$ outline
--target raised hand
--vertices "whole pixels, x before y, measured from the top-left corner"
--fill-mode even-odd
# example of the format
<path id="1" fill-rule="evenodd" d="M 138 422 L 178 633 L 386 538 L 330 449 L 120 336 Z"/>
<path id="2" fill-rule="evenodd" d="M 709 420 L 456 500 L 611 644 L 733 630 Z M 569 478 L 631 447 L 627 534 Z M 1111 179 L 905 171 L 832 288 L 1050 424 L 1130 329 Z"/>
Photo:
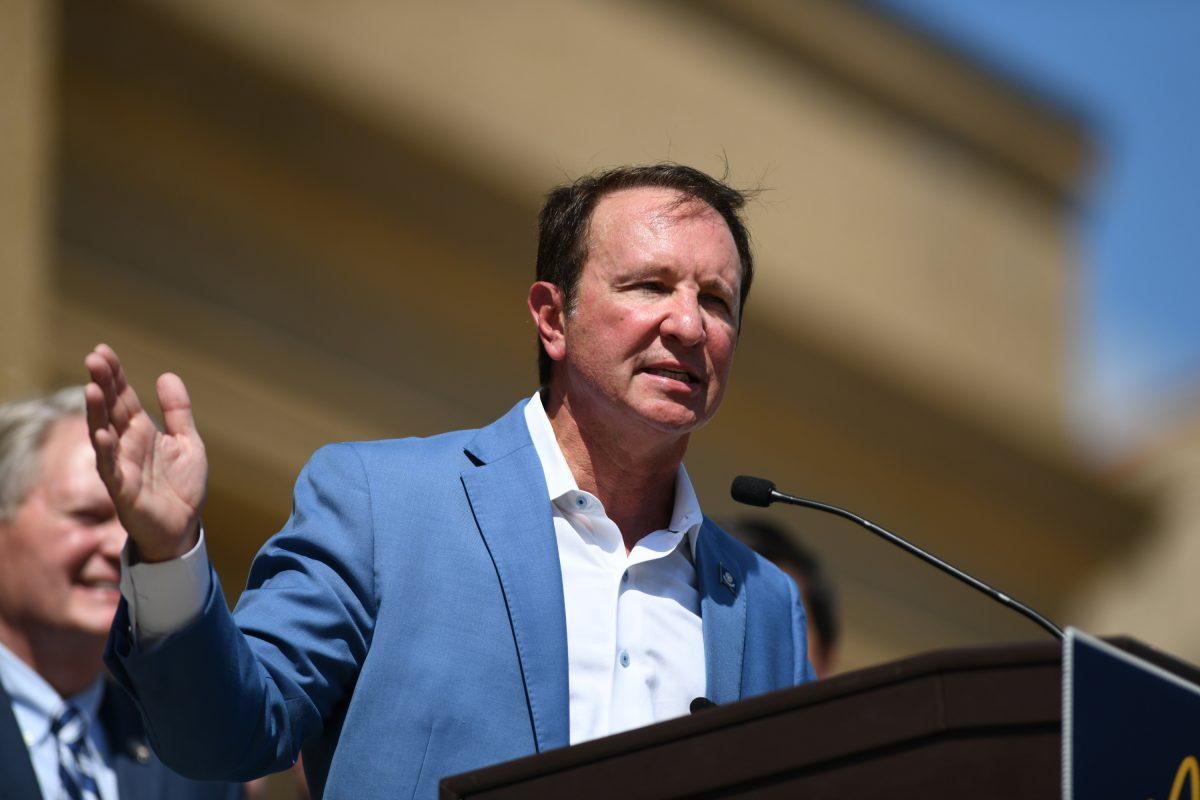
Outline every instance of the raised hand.
<path id="1" fill-rule="evenodd" d="M 159 431 L 124 376 L 119 358 L 111 348 L 101 343 L 84 360 L 92 381 L 85 388 L 88 422 L 99 473 L 115 505 L 121 521 L 135 543 L 137 556 L 147 562 L 165 561 L 183 555 L 194 546 L 198 536 L 200 513 L 206 493 L 207 467 L 206 451 L 194 425 L 189 397 L 181 379 L 170 372 L 159 376 L 156 387 L 166 432 Z"/>

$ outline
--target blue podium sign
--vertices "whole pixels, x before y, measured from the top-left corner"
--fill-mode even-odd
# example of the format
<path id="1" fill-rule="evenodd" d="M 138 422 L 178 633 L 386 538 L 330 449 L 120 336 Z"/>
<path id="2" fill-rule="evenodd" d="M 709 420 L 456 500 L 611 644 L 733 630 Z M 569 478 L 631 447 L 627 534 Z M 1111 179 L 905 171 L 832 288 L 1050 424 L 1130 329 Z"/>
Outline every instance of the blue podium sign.
<path id="1" fill-rule="evenodd" d="M 1063 678 L 1063 800 L 1200 800 L 1200 688 L 1195 685 L 1082 632 L 1069 627 L 1064 645 Z"/>

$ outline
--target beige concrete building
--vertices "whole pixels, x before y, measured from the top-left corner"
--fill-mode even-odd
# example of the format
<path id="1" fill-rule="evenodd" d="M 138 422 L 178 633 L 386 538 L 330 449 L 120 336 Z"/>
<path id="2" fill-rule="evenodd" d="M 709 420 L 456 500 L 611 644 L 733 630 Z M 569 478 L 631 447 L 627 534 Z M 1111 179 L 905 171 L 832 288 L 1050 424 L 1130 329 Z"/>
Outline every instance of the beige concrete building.
<path id="1" fill-rule="evenodd" d="M 1171 425 L 1115 471 L 1115 476 L 1132 491 L 1151 500 L 1154 512 L 1150 525 L 1080 588 L 1067 614 L 1082 628 L 1099 632 L 1134 632 L 1141 640 L 1196 663 L 1200 661 L 1200 627 L 1197 622 L 1199 603 L 1195 590 L 1200 572 L 1200 415 L 1193 410 Z M 1200 392 L 1186 405 L 1200 409 Z"/>
<path id="2" fill-rule="evenodd" d="M 1079 125 L 866 8 L 832 1 L 402 3 L 181 0 L 105 3 L 10 0 L 0 5 L 0 73 L 3 86 L 0 221 L 4 395 L 82 379 L 81 357 L 99 340 L 120 351 L 145 398 L 157 373 L 171 368 L 188 381 L 213 463 L 206 529 L 229 595 L 235 595 L 254 551 L 287 518 L 291 482 L 312 450 L 330 440 L 421 434 L 486 423 L 536 387 L 534 335 L 522 302 L 533 272 L 535 214 L 545 189 L 571 175 L 617 163 L 677 159 L 766 189 L 749 211 L 760 268 L 725 409 L 695 441 L 688 462 L 708 514 L 727 519 L 743 513 L 726 498 L 732 476 L 759 473 L 794 491 L 859 510 L 1063 621 L 1093 618 L 1077 599 L 1140 542 L 1153 518 L 1151 500 L 1085 463 L 1068 437 L 1067 368 L 1078 273 L 1067 217 L 1089 152 Z M 778 509 L 769 513 L 799 531 L 825 556 L 843 591 L 845 669 L 932 648 L 1042 636 L 1035 627 L 841 522 Z"/>

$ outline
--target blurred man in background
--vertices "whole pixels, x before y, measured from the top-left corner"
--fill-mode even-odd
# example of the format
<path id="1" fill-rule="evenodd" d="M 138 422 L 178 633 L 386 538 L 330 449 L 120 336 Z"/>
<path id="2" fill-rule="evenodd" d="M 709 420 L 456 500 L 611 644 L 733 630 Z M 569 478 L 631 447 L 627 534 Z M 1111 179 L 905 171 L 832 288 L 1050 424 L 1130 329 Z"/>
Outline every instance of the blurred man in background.
<path id="1" fill-rule="evenodd" d="M 105 679 L 101 657 L 119 599 L 119 554 L 127 537 L 97 472 L 85 420 L 83 389 L 77 386 L 49 396 L 0 406 L 0 798 L 7 800 L 122 800 L 129 798 L 176 800 L 229 800 L 241 796 L 237 786 L 187 780 L 167 770 L 150 751 L 136 707 L 122 690 Z"/>
<path id="2" fill-rule="evenodd" d="M 777 524 L 760 519 L 746 519 L 728 527 L 729 531 L 759 554 L 779 567 L 796 581 L 802 594 L 808 622 L 808 653 L 815 672 L 821 678 L 827 677 L 835 668 L 840 630 L 834 585 L 817 555 Z"/>

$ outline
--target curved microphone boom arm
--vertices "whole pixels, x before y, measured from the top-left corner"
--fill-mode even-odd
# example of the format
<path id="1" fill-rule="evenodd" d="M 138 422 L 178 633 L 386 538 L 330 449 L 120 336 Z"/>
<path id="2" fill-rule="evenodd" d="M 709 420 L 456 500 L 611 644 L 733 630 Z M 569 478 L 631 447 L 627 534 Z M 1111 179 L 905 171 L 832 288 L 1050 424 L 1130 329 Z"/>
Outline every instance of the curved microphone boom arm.
<path id="1" fill-rule="evenodd" d="M 731 489 L 731 494 L 734 500 L 747 505 L 766 507 L 773 502 L 778 502 L 805 507 L 835 515 L 853 522 L 955 578 L 1032 621 L 1061 641 L 1064 637 L 1062 629 L 1033 609 L 949 564 L 883 528 L 867 520 L 839 507 L 782 493 L 775 488 L 775 484 L 769 480 L 743 475 L 734 479 Z"/>

